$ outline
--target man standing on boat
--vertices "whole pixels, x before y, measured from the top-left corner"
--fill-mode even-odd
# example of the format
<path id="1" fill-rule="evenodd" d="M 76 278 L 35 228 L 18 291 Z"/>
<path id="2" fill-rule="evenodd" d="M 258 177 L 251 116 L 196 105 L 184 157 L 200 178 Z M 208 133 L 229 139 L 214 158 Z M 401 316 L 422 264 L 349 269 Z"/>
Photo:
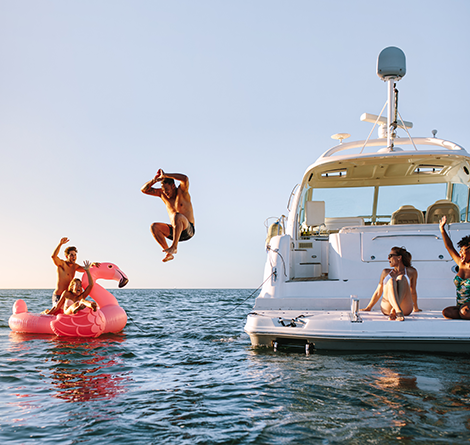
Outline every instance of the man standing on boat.
<path id="1" fill-rule="evenodd" d="M 156 241 L 162 246 L 163 250 L 166 254 L 162 261 L 167 262 L 173 259 L 177 251 L 178 242 L 188 240 L 194 236 L 195 232 L 193 209 L 189 192 L 189 179 L 186 175 L 177 173 L 166 173 L 160 168 L 155 177 L 146 183 L 140 190 L 145 194 L 160 197 L 166 206 L 168 214 L 170 218 L 171 224 L 156 222 L 151 225 L 151 231 Z M 161 188 L 152 188 L 157 182 L 161 182 Z M 169 248 L 166 239 L 172 240 L 172 244 Z M 179 186 L 175 186 L 175 180 L 180 182 Z"/>
<path id="2" fill-rule="evenodd" d="M 54 306 L 59 300 L 63 292 L 67 290 L 76 272 L 86 272 L 83 267 L 76 263 L 78 250 L 75 246 L 70 246 L 65 249 L 65 254 L 66 260 L 62 260 L 58 256 L 61 246 L 70 241 L 67 237 L 63 237 L 54 251 L 52 255 L 52 259 L 57 268 L 57 275 L 58 275 L 56 287 L 52 296 L 52 305 Z M 99 267 L 99 263 L 94 263 L 91 265 Z"/>

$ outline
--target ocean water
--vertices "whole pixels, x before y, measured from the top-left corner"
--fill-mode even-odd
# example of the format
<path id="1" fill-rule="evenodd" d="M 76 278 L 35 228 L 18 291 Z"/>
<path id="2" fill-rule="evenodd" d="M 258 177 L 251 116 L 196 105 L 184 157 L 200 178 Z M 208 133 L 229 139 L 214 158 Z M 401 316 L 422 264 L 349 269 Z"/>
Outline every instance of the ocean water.
<path id="1" fill-rule="evenodd" d="M 470 442 L 470 356 L 383 352 L 368 354 L 327 353 L 261 350 L 252 349 L 248 337 L 243 331 L 245 317 L 254 303 L 253 290 L 123 290 L 112 290 L 131 318 L 122 334 L 104 335 L 96 339 L 62 338 L 45 335 L 13 334 L 7 325 L 12 305 L 17 298 L 26 300 L 31 312 L 37 312 L 49 306 L 51 290 L 0 290 L 0 444 L 7 444 L 362 444 L 461 444 Z"/>

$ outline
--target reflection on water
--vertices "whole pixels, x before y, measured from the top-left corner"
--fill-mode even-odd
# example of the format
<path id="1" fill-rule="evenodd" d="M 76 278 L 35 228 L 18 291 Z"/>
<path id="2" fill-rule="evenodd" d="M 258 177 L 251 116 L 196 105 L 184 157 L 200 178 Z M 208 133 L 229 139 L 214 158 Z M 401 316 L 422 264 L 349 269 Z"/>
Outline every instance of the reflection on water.
<path id="1" fill-rule="evenodd" d="M 42 339 L 44 347 L 44 355 L 40 358 L 42 365 L 39 373 L 41 381 L 50 381 L 51 389 L 55 389 L 51 396 L 70 402 L 80 402 L 94 400 L 108 400 L 127 391 L 127 385 L 130 381 L 131 370 L 123 371 L 119 368 L 123 367 L 122 350 L 115 348 L 125 341 L 125 335 L 117 335 L 111 334 L 97 338 L 75 338 L 57 337 L 49 335 L 41 335 L 21 334 L 11 332 L 10 337 L 11 343 L 8 349 L 12 356 L 7 360 L 12 362 L 22 361 L 21 354 L 35 353 L 37 341 Z M 16 394 L 20 398 L 30 398 L 33 394 Z"/>
<path id="2" fill-rule="evenodd" d="M 50 362 L 52 383 L 57 390 L 54 396 L 68 402 L 87 401 L 95 399 L 111 399 L 117 395 L 126 392 L 126 384 L 129 380 L 130 372 L 110 372 L 123 364 L 121 357 L 122 353 L 116 353 L 110 356 L 106 355 L 113 346 L 124 341 L 124 337 L 114 336 L 112 340 L 108 338 L 99 338 L 92 341 L 78 338 L 65 339 L 61 338 L 55 338 L 50 342 L 55 345 L 50 350 Z"/>

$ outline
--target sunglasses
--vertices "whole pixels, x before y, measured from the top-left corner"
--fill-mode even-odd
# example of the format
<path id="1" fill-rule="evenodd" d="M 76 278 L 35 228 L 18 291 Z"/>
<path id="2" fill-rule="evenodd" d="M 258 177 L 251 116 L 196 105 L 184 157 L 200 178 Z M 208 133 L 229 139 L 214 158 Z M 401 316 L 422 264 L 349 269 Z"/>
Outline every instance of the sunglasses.
<path id="1" fill-rule="evenodd" d="M 394 256 L 399 256 L 401 255 L 393 254 L 389 254 L 388 257 L 388 259 L 390 259 Z"/>

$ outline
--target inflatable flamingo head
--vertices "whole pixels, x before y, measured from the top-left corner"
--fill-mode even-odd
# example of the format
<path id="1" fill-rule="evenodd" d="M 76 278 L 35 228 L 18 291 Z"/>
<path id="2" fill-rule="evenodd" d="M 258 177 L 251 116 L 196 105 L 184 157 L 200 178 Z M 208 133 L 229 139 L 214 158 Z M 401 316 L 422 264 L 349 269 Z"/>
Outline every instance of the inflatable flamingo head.
<path id="1" fill-rule="evenodd" d="M 93 278 L 93 281 L 100 279 L 114 280 L 119 282 L 118 287 L 121 288 L 127 284 L 129 280 L 125 274 L 113 263 L 100 263 L 99 267 L 95 266 L 90 267 L 90 273 Z M 84 276 L 85 279 L 85 273 Z"/>

